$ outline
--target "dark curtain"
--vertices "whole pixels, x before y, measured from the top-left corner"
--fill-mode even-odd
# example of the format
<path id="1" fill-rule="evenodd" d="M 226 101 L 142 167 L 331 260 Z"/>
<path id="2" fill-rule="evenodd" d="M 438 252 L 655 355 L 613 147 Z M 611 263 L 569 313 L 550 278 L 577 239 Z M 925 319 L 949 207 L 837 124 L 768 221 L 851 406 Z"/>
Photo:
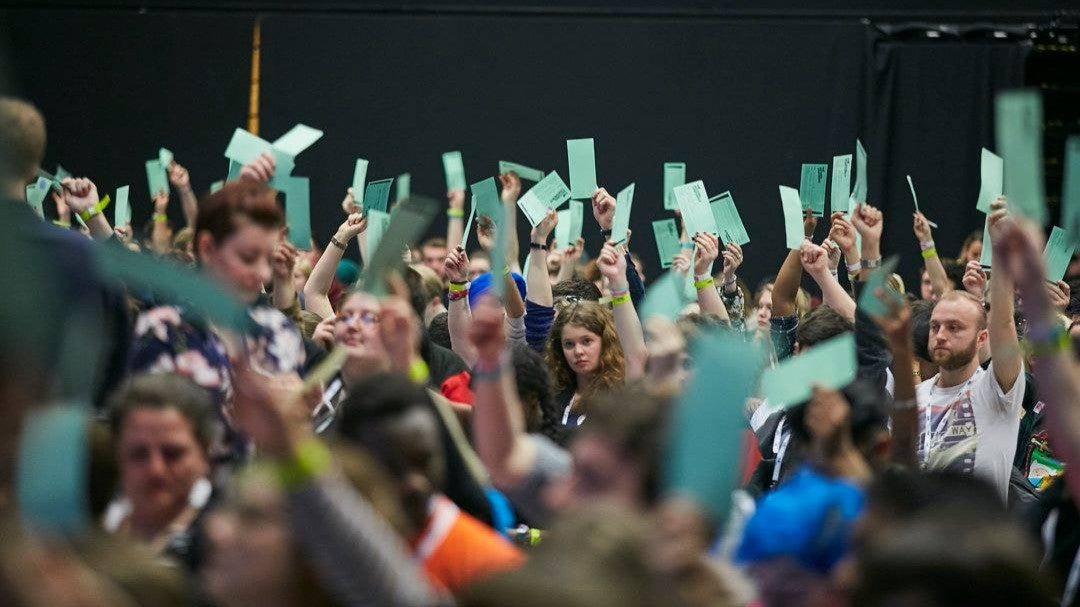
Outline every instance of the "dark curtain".
<path id="1" fill-rule="evenodd" d="M 1022 86 L 1030 45 L 1024 42 L 1007 42 L 946 40 L 906 40 L 887 35 L 873 25 L 866 26 L 866 87 L 863 93 L 862 127 L 863 141 L 869 153 L 869 202 L 881 207 L 885 216 L 884 255 L 901 254 L 900 272 L 910 292 L 917 294 L 922 261 L 912 227 L 914 207 L 906 176 L 911 174 L 922 212 L 940 227 L 933 232 L 941 257 L 955 257 L 966 234 L 982 229 L 985 216 L 975 208 L 980 182 L 980 147 L 994 150 L 994 94 L 1000 90 Z"/>

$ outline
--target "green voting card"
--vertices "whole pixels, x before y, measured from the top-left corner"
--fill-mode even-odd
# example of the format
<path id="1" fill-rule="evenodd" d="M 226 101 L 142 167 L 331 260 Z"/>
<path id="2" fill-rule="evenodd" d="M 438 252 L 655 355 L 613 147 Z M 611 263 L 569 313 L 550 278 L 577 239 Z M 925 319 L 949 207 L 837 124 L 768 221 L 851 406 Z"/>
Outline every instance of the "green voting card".
<path id="1" fill-rule="evenodd" d="M 851 199 L 850 194 L 851 188 L 850 179 L 852 167 L 852 154 L 833 156 L 831 185 L 830 212 L 841 212 L 847 214 L 851 213 Z"/>
<path id="2" fill-rule="evenodd" d="M 443 154 L 442 159 L 447 189 L 449 191 L 459 189 L 464 190 L 467 186 L 461 151 L 451 151 Z"/>
<path id="3" fill-rule="evenodd" d="M 514 216 L 513 207 L 505 205 L 502 220 L 495 226 L 495 246 L 490 252 L 492 272 L 492 293 L 501 301 L 505 302 L 507 284 L 503 272 L 507 267 L 509 237 L 510 229 L 512 229 Z"/>
<path id="4" fill-rule="evenodd" d="M 275 159 L 275 179 L 279 176 L 286 176 L 290 175 L 295 166 L 295 157 L 277 148 L 270 143 L 242 129 L 236 128 L 223 156 L 241 165 L 247 164 L 262 153 L 271 153 Z M 270 184 L 276 188 L 275 183 Z"/>
<path id="5" fill-rule="evenodd" d="M 1061 214 L 1064 227 L 1074 243 L 1080 243 L 1080 135 L 1075 135 L 1067 138 L 1065 146 L 1063 180 L 1061 199 Z"/>
<path id="6" fill-rule="evenodd" d="M 211 194 L 215 193 L 224 187 L 225 181 L 220 179 L 219 181 L 213 182 L 210 186 L 209 190 Z"/>
<path id="7" fill-rule="evenodd" d="M 596 178 L 594 142 L 593 138 L 566 140 L 567 148 L 571 197 L 578 199 L 591 199 L 598 187 Z"/>
<path id="8" fill-rule="evenodd" d="M 868 277 L 858 301 L 858 308 L 870 316 L 885 316 L 888 312 L 887 305 L 876 295 L 877 289 L 883 289 L 886 297 L 897 303 L 903 303 L 902 296 L 888 285 L 888 279 L 894 273 L 899 262 L 899 256 L 893 256 L 883 262 L 881 266 L 873 270 Z"/>
<path id="9" fill-rule="evenodd" d="M 476 212 L 476 205 L 474 200 L 464 227 L 462 239 L 459 247 L 463 250 L 467 251 L 467 244 L 475 222 Z"/>
<path id="10" fill-rule="evenodd" d="M 862 204 L 867 202 L 868 188 L 868 155 L 860 139 L 856 140 L 856 175 L 855 186 L 850 198 L 854 199 L 854 204 Z"/>
<path id="11" fill-rule="evenodd" d="M 674 321 L 679 317 L 684 307 L 692 301 L 685 296 L 685 276 L 673 270 L 669 270 L 652 283 L 648 289 L 642 302 L 641 317 L 643 321 L 654 316 L 661 316 Z"/>
<path id="12" fill-rule="evenodd" d="M 174 159 L 174 155 L 169 149 L 163 148 L 159 148 L 158 158 L 163 167 L 167 169 L 172 165 Z"/>
<path id="13" fill-rule="evenodd" d="M 290 176 L 279 180 L 279 188 L 285 196 L 286 221 L 288 228 L 288 241 L 299 249 L 304 250 L 311 250 L 310 195 L 310 185 L 308 177 L 298 177 Z"/>
<path id="14" fill-rule="evenodd" d="M 731 332 L 714 329 L 702 333 L 693 343 L 689 356 L 697 368 L 672 413 L 671 434 L 664 460 L 665 493 L 690 497 L 706 511 L 715 524 L 723 523 L 731 504 L 731 494 L 739 485 L 743 439 L 746 423 L 742 412 L 745 401 L 751 395 L 764 362 L 762 350 L 756 342 L 748 342 Z M 722 369 L 724 372 L 706 372 L 706 369 Z"/>
<path id="15" fill-rule="evenodd" d="M 983 147 L 981 153 L 981 165 L 980 172 L 981 176 L 980 187 L 977 203 L 977 209 L 988 215 L 991 211 L 991 205 L 1003 192 L 1003 170 L 1004 166 L 1002 158 Z"/>
<path id="16" fill-rule="evenodd" d="M 372 259 L 375 252 L 378 248 L 389 225 L 391 217 L 389 213 L 375 209 L 371 209 L 367 215 L 368 223 L 366 238 L 366 245 L 367 247 L 366 256 L 368 260 Z"/>
<path id="17" fill-rule="evenodd" d="M 393 178 L 387 178 L 370 182 L 366 184 L 363 195 L 363 206 L 365 214 L 372 209 L 387 212 L 388 208 L 390 191 L 393 180 Z"/>
<path id="18" fill-rule="evenodd" d="M 824 213 L 828 171 L 828 164 L 802 164 L 799 193 L 803 208 L 810 208 L 815 217 L 823 217 Z"/>
<path id="19" fill-rule="evenodd" d="M 556 248 L 564 249 L 573 245 L 581 235 L 583 223 L 584 205 L 581 201 L 571 200 L 568 209 L 564 210 L 558 211 L 558 222 L 555 229 Z"/>
<path id="20" fill-rule="evenodd" d="M 131 209 L 129 201 L 129 186 L 125 185 L 117 188 L 116 193 L 116 204 L 114 210 L 114 226 L 118 227 L 126 225 L 131 223 Z"/>
<path id="21" fill-rule="evenodd" d="M 915 189 L 910 175 L 907 175 L 906 178 L 913 200 L 915 212 L 920 212 L 918 201 Z"/>
<path id="22" fill-rule="evenodd" d="M 273 142 L 273 147 L 278 150 L 285 153 L 294 158 L 317 141 L 323 136 L 323 132 L 302 124 L 298 124 Z"/>
<path id="23" fill-rule="evenodd" d="M 626 241 L 632 206 L 635 189 L 635 184 L 631 183 L 625 188 L 619 192 L 617 196 L 615 213 L 613 219 L 612 232 L 610 237 L 610 241 L 616 244 L 622 243 Z"/>
<path id="24" fill-rule="evenodd" d="M 726 191 L 710 199 L 710 206 L 722 241 L 725 245 L 733 242 L 741 246 L 748 244 L 750 240 L 730 192 Z"/>
<path id="25" fill-rule="evenodd" d="M 231 182 L 239 179 L 243 166 L 242 164 L 233 160 L 230 160 L 226 179 L 224 180 L 227 182 Z"/>
<path id="26" fill-rule="evenodd" d="M 812 386 L 816 384 L 829 389 L 840 389 L 852 382 L 856 378 L 857 363 L 854 333 L 849 330 L 837 336 L 801 351 L 798 355 L 786 358 L 775 367 L 765 370 L 761 378 L 761 386 L 762 396 L 771 403 L 790 407 L 806 401 L 812 396 Z"/>
<path id="27" fill-rule="evenodd" d="M 72 177 L 73 175 L 58 163 L 55 174 L 57 182 L 61 182 L 65 179 Z"/>
<path id="28" fill-rule="evenodd" d="M 63 188 L 61 182 L 62 181 L 58 176 L 51 174 L 40 168 L 38 168 L 36 175 L 40 178 L 44 178 L 49 182 L 49 186 L 58 193 L 63 194 Z"/>
<path id="29" fill-rule="evenodd" d="M 150 197 L 152 199 L 163 193 L 167 195 L 170 191 L 168 180 L 165 168 L 158 159 L 145 161 L 146 171 L 149 187 Z"/>
<path id="30" fill-rule="evenodd" d="M 569 203 L 569 208 L 571 211 L 570 245 L 576 243 L 582 236 L 584 217 L 584 204 L 582 201 L 572 200 Z"/>
<path id="31" fill-rule="evenodd" d="M 1058 226 L 1054 226 L 1045 247 L 1044 256 L 1047 278 L 1051 283 L 1063 280 L 1069 264 L 1075 250 L 1075 245 L 1071 243 L 1067 232 Z"/>
<path id="32" fill-rule="evenodd" d="M 44 209 L 43 202 L 52 184 L 49 180 L 43 177 L 39 177 L 36 181 L 26 186 L 26 200 L 40 218 L 44 216 Z"/>
<path id="33" fill-rule="evenodd" d="M 499 195 L 498 186 L 494 177 L 490 177 L 482 181 L 470 185 L 474 213 L 490 220 L 499 226 L 504 218 L 504 209 Z"/>
<path id="34" fill-rule="evenodd" d="M 674 210 L 678 208 L 673 191 L 675 187 L 686 184 L 685 173 L 685 163 L 681 162 L 666 162 L 663 166 L 663 198 L 665 210 Z"/>
<path id="35" fill-rule="evenodd" d="M 992 267 L 993 253 L 993 249 L 989 229 L 989 218 L 988 215 L 984 222 L 984 229 L 982 241 L 983 243 L 982 252 L 980 260 L 980 265 L 985 269 L 989 269 Z"/>
<path id="36" fill-rule="evenodd" d="M 662 268 L 668 268 L 672 266 L 674 257 L 681 252 L 680 234 L 675 219 L 669 218 L 668 219 L 653 221 L 652 225 L 660 263 Z"/>
<path id="37" fill-rule="evenodd" d="M 368 159 L 357 158 L 354 169 L 354 173 L 351 186 L 353 191 L 354 202 L 364 210 L 364 198 L 368 165 Z"/>
<path id="38" fill-rule="evenodd" d="M 709 199 L 702 181 L 698 180 L 692 183 L 675 187 L 673 191 L 679 209 L 688 235 L 706 232 L 715 235 L 719 234 L 716 222 L 709 204 Z"/>
<path id="39" fill-rule="evenodd" d="M 395 202 L 403 200 L 407 198 L 411 195 L 411 173 L 403 173 L 397 176 L 395 184 L 396 185 Z"/>
<path id="40" fill-rule="evenodd" d="M 557 212 L 558 221 L 554 229 L 555 241 L 555 247 L 560 250 L 565 249 L 570 246 L 571 242 L 570 237 L 572 217 L 572 212 L 569 208 Z"/>
<path id="41" fill-rule="evenodd" d="M 516 173 L 520 179 L 529 181 L 538 182 L 543 179 L 544 175 L 543 171 L 535 169 L 516 163 L 508 161 L 499 161 L 498 165 L 500 175 L 512 172 Z"/>
<path id="42" fill-rule="evenodd" d="M 61 535 L 82 532 L 91 522 L 88 506 L 89 502 L 90 449 L 89 445 L 90 419 L 85 407 L 51 405 L 28 412 L 21 434 L 17 467 L 17 501 L 22 518 L 31 529 Z"/>
<path id="43" fill-rule="evenodd" d="M 517 203 L 520 208 L 532 226 L 536 226 L 543 218 L 549 209 L 556 209 L 571 198 L 571 191 L 562 180 L 556 171 L 552 171 L 533 187 L 520 197 Z"/>
<path id="44" fill-rule="evenodd" d="M 798 191 L 793 188 L 785 186 L 779 186 L 784 218 L 786 242 L 787 248 L 793 250 L 800 250 L 805 238 L 804 234 L 802 205 Z"/>
<path id="45" fill-rule="evenodd" d="M 1008 198 L 1010 210 L 1041 225 L 1045 225 L 1047 216 L 1044 188 L 1042 145 L 1043 114 L 1041 96 L 1035 89 L 1006 91 L 998 94 L 995 103 L 997 149 L 1001 152 L 1004 168 L 1004 191 Z"/>
<path id="46" fill-rule="evenodd" d="M 414 245 L 427 229 L 442 205 L 429 198 L 414 196 L 395 206 L 389 225 L 377 247 L 369 257 L 369 262 L 361 277 L 361 290 L 380 296 L 385 290 L 384 279 L 388 272 L 394 271 L 405 264 L 401 254 L 405 247 Z"/>

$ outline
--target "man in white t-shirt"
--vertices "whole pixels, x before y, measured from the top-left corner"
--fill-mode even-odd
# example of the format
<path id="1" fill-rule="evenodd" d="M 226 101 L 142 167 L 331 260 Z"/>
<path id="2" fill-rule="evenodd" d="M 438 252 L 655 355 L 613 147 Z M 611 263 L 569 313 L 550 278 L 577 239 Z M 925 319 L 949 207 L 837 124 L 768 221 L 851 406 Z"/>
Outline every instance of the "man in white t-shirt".
<path id="1" fill-rule="evenodd" d="M 1013 319 L 1013 281 L 998 271 L 991 282 L 991 310 L 988 316 L 981 302 L 965 291 L 951 291 L 942 296 L 932 311 L 928 346 L 933 360 L 940 368 L 939 374 L 917 386 L 919 457 L 927 469 L 947 469 L 976 474 L 990 482 L 1005 500 L 1015 450 L 1025 383 L 1022 356 Z M 986 371 L 980 365 L 979 350 L 989 340 L 993 362 Z M 991 231 L 1004 216 L 1004 211 L 997 211 L 990 217 Z"/>

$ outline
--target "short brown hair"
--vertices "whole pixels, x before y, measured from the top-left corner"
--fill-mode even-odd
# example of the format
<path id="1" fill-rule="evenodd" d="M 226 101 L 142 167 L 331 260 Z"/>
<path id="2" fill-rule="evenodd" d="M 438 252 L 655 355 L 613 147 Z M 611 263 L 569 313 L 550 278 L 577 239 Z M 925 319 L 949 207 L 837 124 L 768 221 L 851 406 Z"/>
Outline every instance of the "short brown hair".
<path id="1" fill-rule="evenodd" d="M 44 118 L 34 105 L 21 99 L 10 97 L 0 97 L 0 179 L 7 180 L 19 179 L 25 182 L 30 181 L 43 161 L 46 143 L 46 134 Z"/>
<path id="2" fill-rule="evenodd" d="M 422 243 L 420 247 L 421 251 L 426 248 L 432 247 L 439 248 L 447 248 L 447 242 L 445 238 L 439 237 L 434 237 L 426 240 Z"/>
<path id="3" fill-rule="evenodd" d="M 988 326 L 987 311 L 983 304 L 978 298 L 964 290 L 953 290 L 945 293 L 939 298 L 938 303 L 949 301 L 966 301 L 972 304 L 977 310 L 976 325 L 979 330 L 985 330 Z"/>
<path id="4" fill-rule="evenodd" d="M 281 228 L 284 224 L 284 216 L 276 198 L 276 191 L 265 184 L 251 179 L 241 179 L 226 184 L 223 188 L 203 199 L 200 203 L 195 227 L 195 239 L 203 232 L 209 233 L 217 243 L 221 243 L 235 232 L 239 226 L 238 218 L 244 218 L 259 226 L 270 229 Z"/>
<path id="5" fill-rule="evenodd" d="M 120 386 L 112 395 L 108 402 L 110 424 L 114 437 L 119 437 L 128 415 L 136 409 L 152 409 L 156 410 L 175 409 L 190 423 L 194 437 L 204 452 L 208 451 L 213 437 L 215 420 L 215 413 L 209 393 L 186 377 L 172 373 L 144 373 L 133 377 Z"/>

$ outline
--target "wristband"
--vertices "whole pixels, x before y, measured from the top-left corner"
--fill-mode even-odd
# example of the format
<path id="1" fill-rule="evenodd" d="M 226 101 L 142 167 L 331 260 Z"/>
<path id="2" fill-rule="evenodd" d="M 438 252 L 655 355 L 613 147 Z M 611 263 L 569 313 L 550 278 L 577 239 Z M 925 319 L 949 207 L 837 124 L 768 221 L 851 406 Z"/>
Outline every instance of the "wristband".
<path id="1" fill-rule="evenodd" d="M 611 297 L 611 305 L 615 306 L 623 304 L 630 302 L 630 297 L 629 293 L 623 293 L 625 294 Z"/>
<path id="2" fill-rule="evenodd" d="M 861 270 L 862 266 L 862 260 L 852 263 L 848 263 L 847 268 L 849 275 L 856 274 Z"/>
<path id="3" fill-rule="evenodd" d="M 300 443 L 293 454 L 282 461 L 277 462 L 274 468 L 275 475 L 281 488 L 287 491 L 296 489 L 306 484 L 323 472 L 330 468 L 332 461 L 332 457 L 328 448 L 318 439 L 310 438 Z"/>
<path id="4" fill-rule="evenodd" d="M 711 277 L 711 274 L 706 273 L 702 274 L 696 274 L 695 272 L 694 277 L 694 281 L 705 280 Z"/>
<path id="5" fill-rule="evenodd" d="M 479 381 L 494 381 L 500 379 L 503 373 L 503 365 L 501 361 L 489 367 L 485 366 L 480 363 L 474 366 L 470 373 L 472 379 Z"/>
<path id="6" fill-rule="evenodd" d="M 448 291 L 448 300 L 452 302 L 467 298 L 469 293 L 469 288 L 464 289 L 459 291 Z"/>
<path id="7" fill-rule="evenodd" d="M 66 229 L 71 227 L 71 221 L 53 220 L 53 224 Z"/>
<path id="8" fill-rule="evenodd" d="M 530 242 L 530 249 L 541 250 L 546 251 L 550 250 L 548 245 L 534 242 Z"/>
<path id="9" fill-rule="evenodd" d="M 725 278 L 722 284 L 725 287 L 729 287 L 735 285 L 737 281 L 737 277 L 733 274 L 730 278 Z"/>
<path id="10" fill-rule="evenodd" d="M 469 290 L 470 283 L 466 282 L 459 283 L 457 282 L 451 281 L 448 286 L 448 292 L 453 293 L 460 292 Z"/>
<path id="11" fill-rule="evenodd" d="M 164 223 L 168 221 L 168 216 L 164 213 L 154 213 L 152 217 L 154 222 L 160 222 Z"/>
<path id="12" fill-rule="evenodd" d="M 907 399 L 895 399 L 891 405 L 891 409 L 896 411 L 911 410 L 918 408 L 918 399 L 914 397 Z"/>
<path id="13" fill-rule="evenodd" d="M 931 240 L 932 241 L 919 242 L 920 249 L 925 251 L 926 250 L 931 249 L 935 247 L 935 243 Z"/>
<path id="14" fill-rule="evenodd" d="M 862 267 L 866 269 L 875 269 L 881 266 L 882 260 L 880 257 L 876 259 L 866 259 L 862 260 Z"/>
<path id="15" fill-rule="evenodd" d="M 694 281 L 694 287 L 698 290 L 707 288 L 712 286 L 716 283 L 710 275 L 708 278 Z"/>
<path id="16" fill-rule="evenodd" d="M 452 218 L 464 218 L 464 209 L 454 209 L 452 208 L 447 210 L 447 217 Z"/>
<path id="17" fill-rule="evenodd" d="M 935 247 L 931 246 L 932 247 L 922 250 L 921 254 L 924 259 L 929 259 L 937 256 L 937 252 Z"/>
<path id="18" fill-rule="evenodd" d="M 346 245 L 337 239 L 336 236 L 332 236 L 329 243 L 343 251 L 347 250 L 346 249 Z"/>
<path id="19" fill-rule="evenodd" d="M 612 298 L 619 296 L 624 295 L 629 293 L 629 288 L 622 289 L 613 289 L 609 292 Z"/>
<path id="20" fill-rule="evenodd" d="M 421 384 L 425 383 L 429 377 L 429 368 L 425 361 L 421 358 L 415 358 L 410 365 L 408 372 L 408 376 L 414 383 Z"/>
<path id="21" fill-rule="evenodd" d="M 111 202 L 109 195 L 107 195 L 99 201 L 96 205 L 82 212 L 78 213 L 78 215 L 84 222 L 89 220 L 92 217 L 102 212 Z"/>

